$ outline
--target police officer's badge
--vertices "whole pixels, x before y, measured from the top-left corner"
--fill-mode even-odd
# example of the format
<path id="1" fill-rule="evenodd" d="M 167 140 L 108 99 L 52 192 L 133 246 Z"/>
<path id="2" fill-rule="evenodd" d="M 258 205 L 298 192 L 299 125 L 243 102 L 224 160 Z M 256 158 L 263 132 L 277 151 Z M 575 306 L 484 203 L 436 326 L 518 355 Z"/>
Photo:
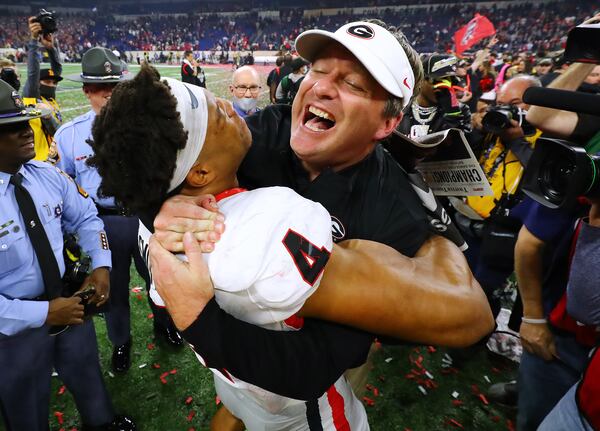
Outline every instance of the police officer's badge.
<path id="1" fill-rule="evenodd" d="M 111 63 L 108 61 L 107 60 L 104 64 L 105 72 L 108 74 L 110 74 L 112 71 Z"/>
<path id="2" fill-rule="evenodd" d="M 22 100 L 20 96 L 17 91 L 13 91 L 11 95 L 16 107 L 19 109 L 25 109 L 25 105 Z"/>

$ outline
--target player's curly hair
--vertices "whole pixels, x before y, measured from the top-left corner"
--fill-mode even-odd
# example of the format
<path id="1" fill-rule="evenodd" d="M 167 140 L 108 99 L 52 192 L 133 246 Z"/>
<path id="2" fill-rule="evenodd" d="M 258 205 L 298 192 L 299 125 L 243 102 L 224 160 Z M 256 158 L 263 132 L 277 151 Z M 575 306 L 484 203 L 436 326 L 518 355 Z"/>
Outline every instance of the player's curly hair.
<path id="1" fill-rule="evenodd" d="M 134 79 L 120 83 L 114 89 L 109 102 L 95 119 L 92 129 L 92 138 L 89 142 L 96 154 L 88 160 L 88 164 L 96 168 L 102 179 L 99 191 L 100 196 L 113 196 L 118 204 L 131 213 L 136 214 L 158 208 L 167 196 L 171 178 L 175 169 L 177 152 L 186 146 L 187 134 L 183 127 L 179 113 L 176 109 L 177 103 L 167 84 L 160 81 L 160 76 L 157 70 L 147 64 L 143 64 L 140 71 Z"/>

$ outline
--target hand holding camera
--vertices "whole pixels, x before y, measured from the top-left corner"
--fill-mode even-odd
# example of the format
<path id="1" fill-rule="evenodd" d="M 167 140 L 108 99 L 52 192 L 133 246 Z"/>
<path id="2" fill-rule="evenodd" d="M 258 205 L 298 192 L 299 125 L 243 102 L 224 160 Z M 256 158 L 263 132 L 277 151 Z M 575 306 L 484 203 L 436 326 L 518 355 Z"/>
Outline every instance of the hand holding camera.
<path id="1" fill-rule="evenodd" d="M 28 21 L 29 29 L 32 39 L 39 40 L 44 47 L 48 49 L 52 49 L 54 45 L 54 39 L 53 34 L 57 29 L 56 19 L 55 18 L 53 12 L 48 12 L 42 9 L 38 16 L 29 17 Z"/>

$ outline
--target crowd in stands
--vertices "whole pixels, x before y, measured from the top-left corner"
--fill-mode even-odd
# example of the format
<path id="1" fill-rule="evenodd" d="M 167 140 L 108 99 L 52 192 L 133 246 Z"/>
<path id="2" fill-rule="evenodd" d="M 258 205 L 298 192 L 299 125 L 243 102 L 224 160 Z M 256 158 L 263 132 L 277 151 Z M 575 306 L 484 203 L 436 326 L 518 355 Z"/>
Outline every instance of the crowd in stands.
<path id="1" fill-rule="evenodd" d="M 57 38 L 67 61 L 78 61 L 83 53 L 92 46 L 100 45 L 121 51 L 163 51 L 200 50 L 226 51 L 263 50 L 292 50 L 295 37 L 304 30 L 310 28 L 332 29 L 351 21 L 367 18 L 379 18 L 402 29 L 418 52 L 444 52 L 452 49 L 454 32 L 469 21 L 476 12 L 487 16 L 495 25 L 499 42 L 497 48 L 501 51 L 524 52 L 555 51 L 563 48 L 568 29 L 594 11 L 593 1 L 578 0 L 569 2 L 536 3 L 514 4 L 504 8 L 494 7 L 488 8 L 475 5 L 450 4 L 414 9 L 374 9 L 370 12 L 361 14 L 344 13 L 336 15 L 305 16 L 302 8 L 281 9 L 279 18 L 260 17 L 256 11 L 236 16 L 217 14 L 164 16 L 158 14 L 131 18 L 126 21 L 117 21 L 113 15 L 101 13 L 86 15 L 59 16 L 59 29 Z M 28 37 L 25 17 L 5 16 L 0 18 L 0 46 L 24 50 Z M 386 0 L 370 2 L 372 6 L 385 4 Z"/>

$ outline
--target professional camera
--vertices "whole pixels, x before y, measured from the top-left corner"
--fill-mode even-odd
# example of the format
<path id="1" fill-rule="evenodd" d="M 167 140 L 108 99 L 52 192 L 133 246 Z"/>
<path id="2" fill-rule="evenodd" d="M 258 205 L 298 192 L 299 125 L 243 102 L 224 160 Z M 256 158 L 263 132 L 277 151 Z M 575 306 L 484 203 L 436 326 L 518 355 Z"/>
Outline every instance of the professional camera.
<path id="1" fill-rule="evenodd" d="M 573 143 L 559 139 L 539 138 L 536 143 L 536 147 L 524 173 L 522 184 L 523 191 L 534 200 L 550 208 L 558 208 L 570 206 L 581 196 L 592 197 L 600 197 L 600 157 L 588 154 L 581 145 L 585 142 Z M 600 116 L 600 96 L 572 91 L 532 87 L 526 90 L 523 96 L 524 103 L 569 111 Z M 600 50 L 597 45 L 600 35 L 600 24 L 577 26 L 569 32 L 564 57 L 568 61 L 600 64 Z"/>
<path id="2" fill-rule="evenodd" d="M 523 191 L 533 199 L 550 208 L 559 208 L 567 206 L 576 200 L 579 196 L 594 197 L 600 197 L 600 157 L 595 155 L 589 155 L 584 148 L 575 146 L 564 140 L 545 138 L 539 138 L 536 143 L 536 148 L 529 162 L 522 181 Z"/>
<path id="3" fill-rule="evenodd" d="M 42 8 L 36 18 L 32 22 L 40 22 L 42 29 L 42 34 L 47 35 L 53 33 L 57 31 L 57 24 L 55 14 L 55 12 L 51 11 L 47 11 Z"/>
<path id="4" fill-rule="evenodd" d="M 530 135 L 535 133 L 535 128 L 525 121 L 526 111 L 513 105 L 497 105 L 489 108 L 489 109 L 482 119 L 482 126 L 485 131 L 492 133 L 497 134 L 508 128 L 512 128 L 511 120 L 516 121 L 523 130 L 525 135 Z"/>

